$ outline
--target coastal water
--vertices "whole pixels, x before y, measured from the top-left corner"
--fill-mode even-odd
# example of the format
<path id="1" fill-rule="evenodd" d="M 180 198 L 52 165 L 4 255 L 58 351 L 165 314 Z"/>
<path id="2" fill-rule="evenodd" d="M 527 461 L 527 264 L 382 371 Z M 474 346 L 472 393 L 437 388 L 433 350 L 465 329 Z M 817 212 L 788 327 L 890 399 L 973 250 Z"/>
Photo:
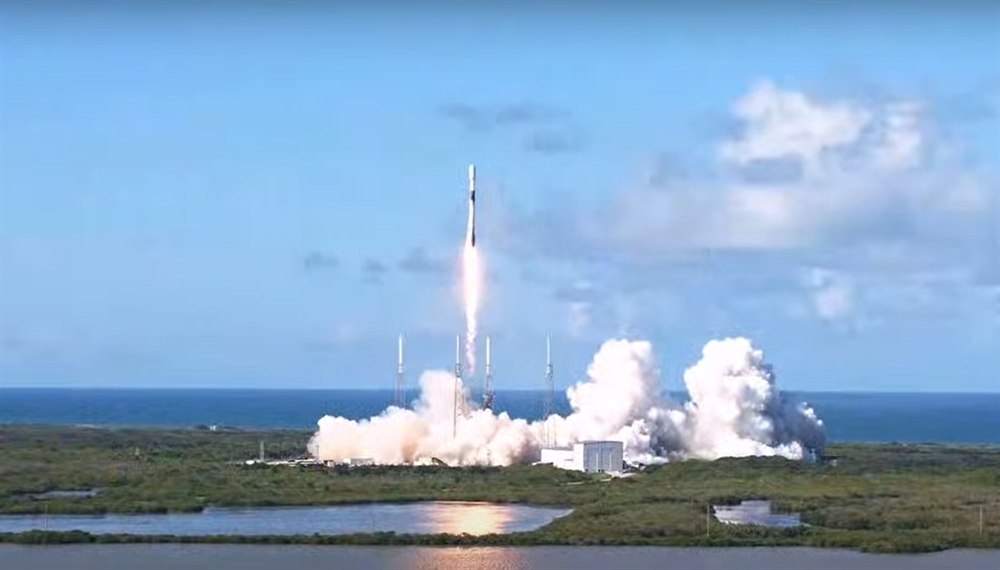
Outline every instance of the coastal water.
<path id="1" fill-rule="evenodd" d="M 189 426 L 201 424 L 253 428 L 313 428 L 323 414 L 341 415 L 355 420 L 380 414 L 392 400 L 391 390 L 226 390 L 60 389 L 0 388 L 0 423 L 45 423 L 64 424 Z M 927 442 L 1000 444 L 1000 393 L 972 394 L 824 393 L 789 394 L 808 402 L 823 420 L 831 441 Z M 543 393 L 531 391 L 501 391 L 496 394 L 494 408 L 525 419 L 537 419 L 542 413 Z M 570 409 L 564 393 L 558 393 L 554 405 L 556 413 L 566 414 Z M 410 392 L 409 400 L 417 399 L 418 393 Z"/>
<path id="2" fill-rule="evenodd" d="M 390 532 L 413 534 L 501 534 L 534 530 L 559 517 L 569 514 L 572 510 L 527 505 L 451 502 L 442 501 L 404 504 L 365 504 L 317 507 L 259 508 L 211 508 L 199 513 L 188 513 L 117 515 L 0 515 L 0 532 L 24 532 L 32 530 L 65 531 L 78 530 L 94 534 L 179 535 L 191 536 L 214 535 L 331 535 L 374 532 Z"/>
<path id="3" fill-rule="evenodd" d="M 271 570 L 279 568 L 294 568 L 298 570 L 429 570 L 451 569 L 474 570 L 605 570 L 611 568 L 633 570 L 659 570 L 667 568 L 730 570 L 840 570 L 995 570 L 1000 567 L 1000 550 L 954 550 L 932 554 L 898 555 L 867 554 L 853 551 L 804 548 L 717 548 L 595 547 L 468 548 L 446 547 L 364 547 L 342 546 L 158 544 L 124 545 L 74 545 L 33 547 L 0 544 L 0 567 L 4 570 L 50 570 L 54 568 L 72 568 L 76 570 L 187 570 L 209 568 L 216 570 Z"/>

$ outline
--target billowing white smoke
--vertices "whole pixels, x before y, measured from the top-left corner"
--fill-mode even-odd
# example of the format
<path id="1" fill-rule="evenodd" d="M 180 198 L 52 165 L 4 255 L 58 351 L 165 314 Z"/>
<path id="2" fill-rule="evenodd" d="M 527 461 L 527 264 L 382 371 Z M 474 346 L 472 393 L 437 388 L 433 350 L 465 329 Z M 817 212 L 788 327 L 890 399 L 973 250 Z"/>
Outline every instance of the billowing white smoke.
<path id="1" fill-rule="evenodd" d="M 573 412 L 566 417 L 552 416 L 546 421 L 530 422 L 485 410 L 474 410 L 454 416 L 456 379 L 449 373 L 437 370 L 424 373 L 420 379 L 421 393 L 412 410 L 390 407 L 380 415 L 361 422 L 324 415 L 308 447 L 312 455 L 326 461 L 363 457 L 390 465 L 437 458 L 451 465 L 482 463 L 501 465 L 537 460 L 543 445 L 563 446 L 589 439 L 612 439 L 624 442 L 626 460 L 653 463 L 675 458 L 711 459 L 757 455 L 777 455 L 801 460 L 810 449 L 820 450 L 824 443 L 823 425 L 809 406 L 784 402 L 775 387 L 771 368 L 746 338 L 710 341 L 704 348 L 701 360 L 685 372 L 684 379 L 691 401 L 679 405 L 659 396 L 658 376 L 650 343 L 643 341 L 611 340 L 603 344 L 588 369 L 588 378 L 566 390 Z M 472 407 L 462 386 L 458 385 L 460 409 Z"/>
<path id="2" fill-rule="evenodd" d="M 801 458 L 807 449 L 820 449 L 824 443 L 823 424 L 806 404 L 792 404 L 784 402 L 776 390 L 771 366 L 763 362 L 762 351 L 753 348 L 749 340 L 741 338 L 709 342 L 703 349 L 702 359 L 684 373 L 684 381 L 691 399 L 685 406 L 683 430 L 686 451 L 695 456 L 708 459 L 757 455 L 779 455 L 792 458 Z"/>

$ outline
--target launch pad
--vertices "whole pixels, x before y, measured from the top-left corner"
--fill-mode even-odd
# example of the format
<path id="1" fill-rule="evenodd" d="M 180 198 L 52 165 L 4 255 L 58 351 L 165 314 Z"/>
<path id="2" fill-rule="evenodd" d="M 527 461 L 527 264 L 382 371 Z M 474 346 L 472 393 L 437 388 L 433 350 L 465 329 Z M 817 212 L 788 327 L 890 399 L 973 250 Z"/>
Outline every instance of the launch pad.
<path id="1" fill-rule="evenodd" d="M 492 345 L 490 336 L 486 336 L 484 381 L 480 395 L 474 394 L 474 386 L 465 386 L 463 381 L 467 378 L 466 361 L 472 361 L 475 356 L 475 341 L 478 325 L 476 315 L 481 295 L 482 280 L 479 274 L 479 261 L 477 247 L 476 216 L 476 167 L 472 163 L 468 167 L 468 185 L 467 189 L 468 211 L 467 223 L 462 255 L 463 287 L 466 323 L 465 344 L 466 359 L 463 359 L 462 334 L 456 335 L 455 345 L 453 415 L 453 437 L 457 436 L 458 416 L 466 416 L 475 409 L 494 410 L 494 372 L 492 360 Z M 401 334 L 398 339 L 398 350 L 397 371 L 394 387 L 393 405 L 399 408 L 407 408 L 404 359 L 404 340 Z M 542 417 L 546 419 L 552 414 L 553 374 L 550 339 L 546 337 L 545 395 L 542 405 Z M 469 401 L 473 402 L 480 401 L 478 406 Z"/>

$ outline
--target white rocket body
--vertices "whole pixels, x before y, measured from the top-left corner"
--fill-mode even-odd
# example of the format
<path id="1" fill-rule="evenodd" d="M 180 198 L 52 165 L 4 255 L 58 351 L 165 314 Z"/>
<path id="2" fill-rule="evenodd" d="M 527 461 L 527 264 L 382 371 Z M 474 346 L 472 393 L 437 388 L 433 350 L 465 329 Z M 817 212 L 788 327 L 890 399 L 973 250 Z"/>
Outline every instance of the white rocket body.
<path id="1" fill-rule="evenodd" d="M 468 176 L 469 186 L 468 190 L 469 196 L 469 204 L 466 242 L 467 246 L 476 247 L 475 222 L 475 212 L 476 198 L 475 191 L 476 181 L 475 166 L 470 164 L 468 171 Z"/>

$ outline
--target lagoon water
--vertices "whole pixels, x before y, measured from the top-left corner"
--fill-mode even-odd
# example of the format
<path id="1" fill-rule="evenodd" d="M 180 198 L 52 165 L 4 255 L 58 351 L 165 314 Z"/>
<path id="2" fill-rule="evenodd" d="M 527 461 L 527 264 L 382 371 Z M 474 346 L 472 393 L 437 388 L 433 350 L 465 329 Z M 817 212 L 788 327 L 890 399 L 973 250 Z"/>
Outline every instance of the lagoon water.
<path id="1" fill-rule="evenodd" d="M 95 534 L 175 535 L 311 535 L 316 533 L 328 535 L 375 532 L 434 534 L 439 533 L 480 535 L 494 533 L 500 534 L 533 530 L 570 513 L 570 509 L 509 504 L 473 503 L 440 501 L 434 502 L 391 504 L 359 504 L 318 507 L 250 508 L 235 509 L 210 508 L 198 513 L 185 513 L 126 515 L 0 515 L 0 532 L 21 532 L 33 530 L 65 531 L 79 530 Z"/>
<path id="2" fill-rule="evenodd" d="M 345 546 L 168 544 L 25 546 L 0 544 L 0 567 L 4 570 L 50 570 L 56 568 L 72 568 L 76 570 L 198 570 L 271 570 L 283 568 L 302 570 L 423 570 L 457 569 L 468 570 L 605 570 L 611 568 L 630 570 L 702 569 L 733 570 L 888 570 L 995 570 L 1000 567 L 1000 550 L 955 550 L 930 554 L 904 555 L 881 555 L 842 550 L 803 548 L 717 548 L 607 547 L 489 547 L 485 548 L 431 547 L 365 547 Z"/>

